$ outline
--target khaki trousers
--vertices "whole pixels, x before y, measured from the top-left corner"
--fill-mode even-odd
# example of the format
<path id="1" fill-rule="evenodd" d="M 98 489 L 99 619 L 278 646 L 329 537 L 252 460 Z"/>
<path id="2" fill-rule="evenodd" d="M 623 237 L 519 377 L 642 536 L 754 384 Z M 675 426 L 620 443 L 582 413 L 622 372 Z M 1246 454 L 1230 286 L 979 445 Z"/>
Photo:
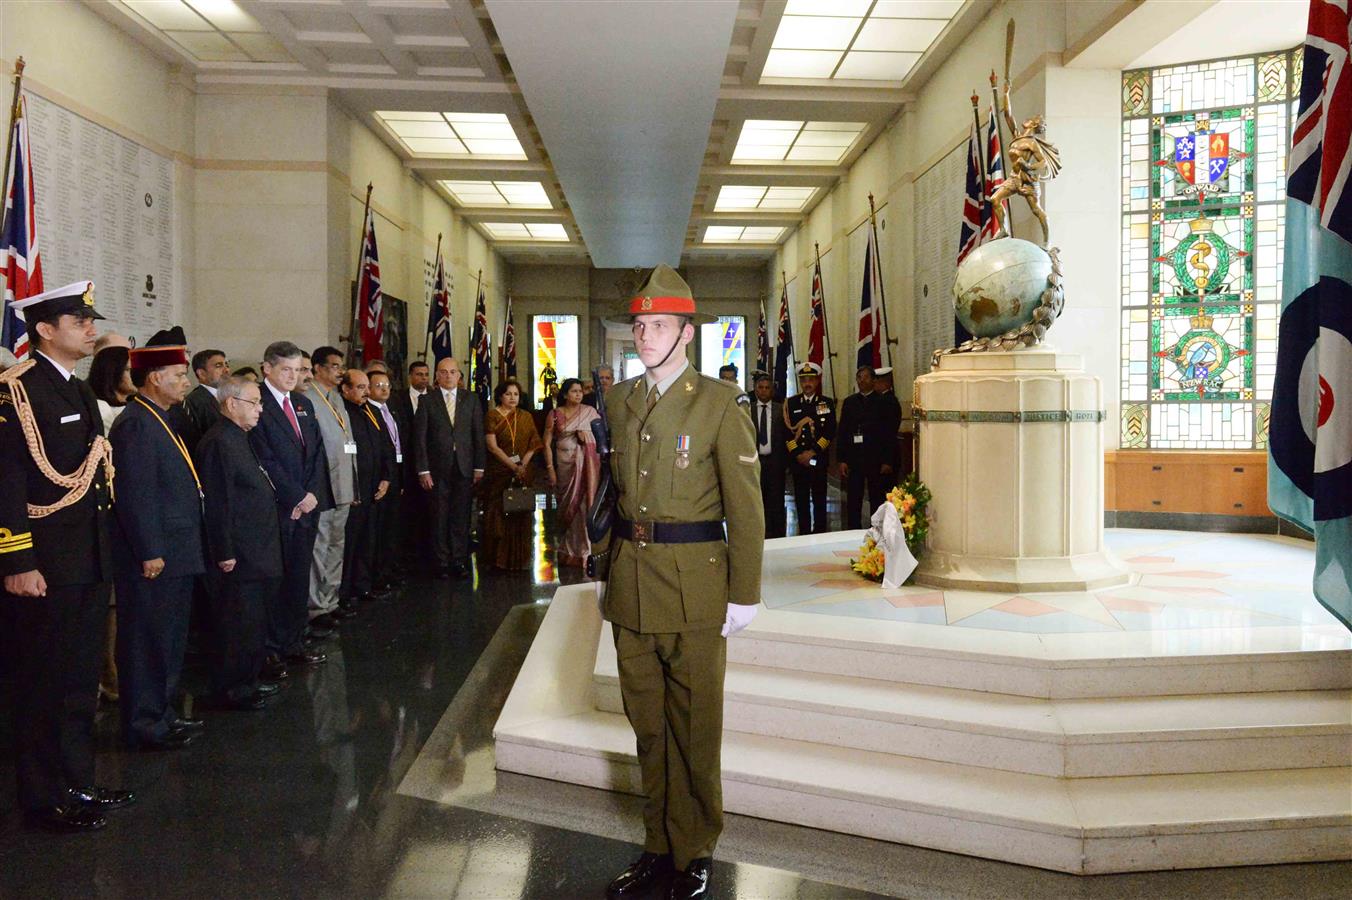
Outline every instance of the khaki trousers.
<path id="1" fill-rule="evenodd" d="M 722 828 L 721 751 L 726 644 L 717 627 L 677 633 L 643 634 L 613 625 L 619 676 L 626 715 L 635 733 L 644 795 L 645 851 L 672 854 L 677 868 L 682 870 L 694 859 L 711 856 Z"/>

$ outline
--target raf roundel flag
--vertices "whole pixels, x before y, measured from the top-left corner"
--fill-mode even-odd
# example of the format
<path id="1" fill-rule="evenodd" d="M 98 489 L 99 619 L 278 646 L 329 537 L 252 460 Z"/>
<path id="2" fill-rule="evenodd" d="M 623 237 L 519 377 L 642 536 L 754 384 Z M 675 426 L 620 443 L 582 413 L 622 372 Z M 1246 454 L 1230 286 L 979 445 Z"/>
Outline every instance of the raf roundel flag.
<path id="1" fill-rule="evenodd" d="M 1352 160 L 1352 69 L 1349 65 L 1349 15 L 1345 3 L 1311 0 L 1301 91 L 1288 172 L 1282 306 L 1270 428 L 1269 505 L 1273 512 L 1313 532 L 1317 543 L 1313 594 L 1344 625 L 1352 629 L 1352 195 L 1346 181 Z"/>

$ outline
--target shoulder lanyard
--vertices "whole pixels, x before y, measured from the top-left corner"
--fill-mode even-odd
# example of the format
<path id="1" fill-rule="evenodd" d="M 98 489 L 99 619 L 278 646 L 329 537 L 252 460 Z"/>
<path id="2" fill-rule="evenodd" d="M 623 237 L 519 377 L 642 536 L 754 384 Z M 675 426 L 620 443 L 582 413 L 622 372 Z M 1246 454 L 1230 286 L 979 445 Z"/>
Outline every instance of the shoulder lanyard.
<path id="1" fill-rule="evenodd" d="M 324 391 L 320 390 L 317 392 L 323 402 L 333 415 L 345 434 L 347 431 L 347 426 L 344 420 L 326 396 Z"/>
<path id="2" fill-rule="evenodd" d="M 363 404 L 361 407 L 368 418 L 379 432 L 384 430 L 377 420 L 373 413 L 370 410 L 369 404 Z"/>
<path id="3" fill-rule="evenodd" d="M 138 395 L 134 399 L 150 411 L 174 443 L 189 468 L 199 492 L 199 498 L 203 496 L 201 482 L 191 457 L 183 441 L 172 429 L 153 406 Z"/>

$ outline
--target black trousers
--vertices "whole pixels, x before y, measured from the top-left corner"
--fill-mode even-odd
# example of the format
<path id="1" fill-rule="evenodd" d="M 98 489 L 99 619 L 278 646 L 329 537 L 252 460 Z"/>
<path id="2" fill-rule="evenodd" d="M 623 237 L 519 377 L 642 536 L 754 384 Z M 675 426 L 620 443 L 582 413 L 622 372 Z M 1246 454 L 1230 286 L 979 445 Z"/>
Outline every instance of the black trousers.
<path id="1" fill-rule="evenodd" d="M 118 668 L 122 736 L 130 744 L 163 740 L 177 714 L 172 705 L 182 668 L 192 605 L 194 576 L 165 577 L 154 578 L 118 578 L 115 582 L 118 606 L 116 655 Z"/>
<path id="2" fill-rule="evenodd" d="M 343 568 L 339 593 L 341 600 L 352 600 L 372 590 L 372 569 L 375 546 L 374 541 L 376 521 L 374 500 L 363 500 L 350 505 L 345 531 Z"/>
<path id="3" fill-rule="evenodd" d="M 774 454 L 760 456 L 760 485 L 765 521 L 765 535 L 766 539 L 786 536 L 785 472 L 783 464 Z"/>
<path id="4" fill-rule="evenodd" d="M 93 786 L 95 773 L 93 731 L 107 614 L 107 594 L 96 584 L 72 586 L 48 586 L 46 597 L 21 597 L 0 591 L 13 650 L 13 664 L 16 687 L 13 711 L 18 802 L 23 811 L 39 810 L 65 801 L 67 788 Z"/>
<path id="5" fill-rule="evenodd" d="M 210 642 L 207 657 L 211 694 L 218 699 L 236 701 L 251 696 L 258 687 L 258 675 L 266 655 L 265 649 L 268 605 L 279 588 L 281 579 L 244 579 L 217 572 L 206 577 L 209 593 Z"/>
<path id="6" fill-rule="evenodd" d="M 268 655 L 284 656 L 302 650 L 304 633 L 308 620 L 308 600 L 313 552 L 317 531 L 313 525 L 290 520 L 289 515 L 282 514 L 280 518 L 283 564 L 283 576 L 277 591 L 273 594 L 267 610 L 266 651 Z"/>
<path id="7" fill-rule="evenodd" d="M 378 587 L 383 587 L 397 580 L 400 569 L 399 551 L 403 526 L 401 515 L 404 499 L 401 495 L 400 483 L 397 479 L 392 482 L 386 496 L 375 504 L 375 517 L 374 538 L 375 548 L 372 569 L 372 581 Z"/>
<path id="8" fill-rule="evenodd" d="M 846 481 L 846 492 L 845 529 L 855 529 L 864 527 L 871 519 L 873 513 L 886 499 L 886 495 L 892 486 L 889 482 L 890 476 L 884 476 L 881 471 L 881 462 L 873 461 L 862 461 L 851 465 Z M 868 504 L 866 510 L 861 517 L 861 505 L 866 496 Z"/>
<path id="9" fill-rule="evenodd" d="M 435 476 L 433 493 L 435 540 L 435 557 L 439 566 L 464 565 L 469 564 L 469 539 L 473 506 L 474 482 L 472 476 L 464 476 L 456 471 L 447 476 Z"/>
<path id="10" fill-rule="evenodd" d="M 804 466 L 795 461 L 790 463 L 793 475 L 795 506 L 798 519 L 799 534 L 809 534 L 824 533 L 830 530 L 827 511 L 827 475 L 825 461 L 818 456 L 816 466 Z"/>

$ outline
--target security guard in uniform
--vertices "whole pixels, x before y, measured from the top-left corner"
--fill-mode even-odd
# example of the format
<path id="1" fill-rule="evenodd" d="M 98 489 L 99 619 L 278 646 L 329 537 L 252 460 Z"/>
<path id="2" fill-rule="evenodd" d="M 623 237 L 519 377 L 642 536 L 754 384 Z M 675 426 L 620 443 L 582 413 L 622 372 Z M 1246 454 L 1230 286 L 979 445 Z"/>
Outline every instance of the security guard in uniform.
<path id="1" fill-rule="evenodd" d="M 93 391 L 72 373 L 77 361 L 92 354 L 95 336 L 94 284 L 80 281 L 12 304 L 24 317 L 32 349 L 30 359 L 0 374 L 0 467 L 5 482 L 0 494 L 0 572 L 5 576 L 0 600 L 17 682 L 14 710 L 16 768 L 19 804 L 31 822 L 55 831 L 90 831 L 106 826 L 103 811 L 131 804 L 132 794 L 95 786 L 93 727 L 107 607 L 100 585 L 111 580 L 109 521 L 112 476 L 111 455 Z"/>
<path id="2" fill-rule="evenodd" d="M 830 448 L 836 434 L 835 401 L 831 398 L 820 395 L 821 366 L 806 361 L 797 369 L 797 376 L 802 392 L 786 400 L 784 406 L 784 421 L 790 432 L 786 444 L 793 478 L 795 502 L 799 534 L 825 533 L 830 530 L 827 509 L 827 470 Z"/>
<path id="3" fill-rule="evenodd" d="M 630 304 L 634 341 L 646 374 L 616 385 L 604 398 L 611 431 L 611 467 L 619 497 L 609 552 L 609 579 L 601 610 L 613 627 L 624 708 L 636 735 L 644 795 L 645 852 L 607 887 L 608 898 L 637 897 L 674 872 L 668 898 L 708 897 L 712 851 L 722 828 L 721 750 L 726 637 L 749 624 L 759 603 L 764 532 L 756 441 L 744 394 L 736 385 L 701 376 L 689 365 L 684 351 L 696 333 L 693 325 L 714 320 L 697 312 L 689 287 L 672 268 L 659 264 Z"/>

